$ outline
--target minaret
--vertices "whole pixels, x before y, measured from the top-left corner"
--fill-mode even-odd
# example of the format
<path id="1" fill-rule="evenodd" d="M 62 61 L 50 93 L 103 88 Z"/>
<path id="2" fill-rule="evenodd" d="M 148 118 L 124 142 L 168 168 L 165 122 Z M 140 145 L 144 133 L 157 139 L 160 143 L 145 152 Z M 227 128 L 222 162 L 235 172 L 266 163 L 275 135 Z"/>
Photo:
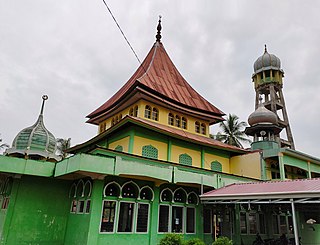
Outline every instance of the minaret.
<path id="1" fill-rule="evenodd" d="M 290 127 L 287 111 L 285 106 L 285 102 L 282 90 L 283 86 L 283 82 L 284 72 L 281 68 L 281 63 L 279 58 L 272 54 L 268 53 L 266 45 L 265 46 L 264 54 L 257 59 L 254 64 L 254 72 L 252 76 L 256 93 L 255 104 L 255 109 L 258 109 L 259 105 L 259 99 L 261 96 L 263 105 L 269 110 L 270 110 L 276 114 L 278 118 L 278 122 L 279 126 L 285 128 L 285 138 L 281 138 L 279 134 L 275 135 L 277 143 L 280 143 L 281 147 L 285 147 L 295 149 L 292 133 Z"/>

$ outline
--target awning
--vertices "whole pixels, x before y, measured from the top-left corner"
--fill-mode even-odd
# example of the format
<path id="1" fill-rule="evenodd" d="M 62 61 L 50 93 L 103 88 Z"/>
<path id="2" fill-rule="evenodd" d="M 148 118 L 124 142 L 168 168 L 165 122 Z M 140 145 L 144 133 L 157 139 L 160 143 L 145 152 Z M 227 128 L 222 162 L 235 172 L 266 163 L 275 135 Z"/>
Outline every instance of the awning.
<path id="1" fill-rule="evenodd" d="M 291 203 L 291 199 L 293 199 L 295 203 L 320 203 L 320 178 L 316 178 L 314 179 L 302 179 L 296 180 L 274 181 L 243 183 L 232 184 L 219 189 L 213 190 L 200 196 L 201 201 L 206 204 L 211 203 L 249 203 L 265 204 L 272 203 Z"/>

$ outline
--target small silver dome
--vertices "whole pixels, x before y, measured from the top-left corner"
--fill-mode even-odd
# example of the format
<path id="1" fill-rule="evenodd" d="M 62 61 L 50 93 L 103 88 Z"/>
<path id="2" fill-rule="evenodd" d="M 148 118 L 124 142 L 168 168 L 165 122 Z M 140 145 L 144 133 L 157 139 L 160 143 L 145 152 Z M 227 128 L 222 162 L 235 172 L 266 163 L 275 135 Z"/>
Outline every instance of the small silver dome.
<path id="1" fill-rule="evenodd" d="M 269 54 L 267 50 L 266 45 L 265 48 L 264 54 L 257 59 L 254 64 L 254 72 L 257 73 L 258 73 L 264 70 L 271 70 L 269 69 L 277 70 L 281 70 L 281 63 L 279 58 L 273 54 Z"/>
<path id="2" fill-rule="evenodd" d="M 42 97 L 43 101 L 40 114 L 35 124 L 20 131 L 15 138 L 12 143 L 12 147 L 6 150 L 5 155 L 10 155 L 33 156 L 40 156 L 47 159 L 56 161 L 60 160 L 60 156 L 55 154 L 57 145 L 56 144 L 56 140 L 53 134 L 48 130 L 46 128 L 43 121 L 43 115 L 44 103 L 49 97 L 45 95 Z"/>
<path id="3" fill-rule="evenodd" d="M 248 122 L 250 126 L 253 126 L 259 124 L 272 124 L 276 125 L 278 123 L 278 119 L 276 114 L 269 110 L 264 107 L 263 104 L 259 104 L 259 106 L 248 118 Z"/>

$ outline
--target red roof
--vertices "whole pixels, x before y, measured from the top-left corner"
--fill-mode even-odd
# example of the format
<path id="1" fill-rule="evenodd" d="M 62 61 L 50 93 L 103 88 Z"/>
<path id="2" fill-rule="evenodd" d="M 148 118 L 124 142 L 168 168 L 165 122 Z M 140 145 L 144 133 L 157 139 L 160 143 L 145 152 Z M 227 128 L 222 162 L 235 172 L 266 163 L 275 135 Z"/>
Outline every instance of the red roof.
<path id="1" fill-rule="evenodd" d="M 201 196 L 201 197 L 206 200 L 213 199 L 211 200 L 224 199 L 238 199 L 254 197 L 257 198 L 261 195 L 261 199 L 266 198 L 270 198 L 270 196 L 289 195 L 297 194 L 314 193 L 320 193 L 320 178 L 316 178 L 312 179 L 300 179 L 296 180 L 276 181 L 245 183 L 232 184 L 219 189 L 214 190 L 206 193 Z"/>
<path id="2" fill-rule="evenodd" d="M 204 112 L 218 116 L 221 121 L 224 113 L 217 108 L 195 91 L 181 75 L 169 57 L 162 43 L 157 41 L 153 46 L 140 66 L 123 87 L 101 106 L 86 117 L 90 118 L 89 122 L 94 121 L 94 118 L 105 112 L 115 106 L 118 102 L 122 100 L 134 89 L 138 89 L 141 87 L 150 91 L 160 96 L 164 99 L 170 102 L 174 102 L 192 109 L 204 111 Z"/>

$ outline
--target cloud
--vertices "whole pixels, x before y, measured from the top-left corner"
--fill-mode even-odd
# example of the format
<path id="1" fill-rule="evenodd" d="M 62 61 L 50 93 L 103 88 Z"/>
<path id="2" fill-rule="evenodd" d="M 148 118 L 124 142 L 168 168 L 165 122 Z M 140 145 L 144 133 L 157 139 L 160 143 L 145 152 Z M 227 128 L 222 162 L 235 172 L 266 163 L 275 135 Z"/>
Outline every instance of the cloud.
<path id="1" fill-rule="evenodd" d="M 263 53 L 264 44 L 268 45 L 269 52 L 277 55 L 281 60 L 285 72 L 284 93 L 295 142 L 299 150 L 318 156 L 317 140 L 320 136 L 317 126 L 320 117 L 317 106 L 319 102 L 319 82 L 318 75 L 320 32 L 318 11 L 320 3 L 283 0 L 279 2 L 275 0 L 264 2 L 251 0 L 239 1 L 234 0 L 224 1 L 136 1 L 121 2 L 112 0 L 108 4 L 130 42 L 142 61 L 155 40 L 158 15 L 162 14 L 162 40 L 168 53 L 181 73 L 194 88 L 207 99 L 226 113 L 234 113 L 245 121 L 254 108 L 254 91 L 251 79 L 254 61 Z M 3 3 L 0 12 L 0 31 L 1 35 L 0 50 L 0 111 L 1 117 L 0 132 L 5 142 L 11 143 L 14 137 L 19 131 L 35 122 L 40 109 L 42 94 L 49 94 L 45 112 L 45 125 L 57 137 L 72 138 L 72 144 L 78 144 L 94 136 L 97 131 L 96 127 L 85 123 L 85 116 L 102 104 L 116 92 L 129 78 L 139 65 L 133 54 L 101 1 L 90 2 L 82 0 L 62 2 L 37 0 L 17 2 L 8 1 Z"/>

